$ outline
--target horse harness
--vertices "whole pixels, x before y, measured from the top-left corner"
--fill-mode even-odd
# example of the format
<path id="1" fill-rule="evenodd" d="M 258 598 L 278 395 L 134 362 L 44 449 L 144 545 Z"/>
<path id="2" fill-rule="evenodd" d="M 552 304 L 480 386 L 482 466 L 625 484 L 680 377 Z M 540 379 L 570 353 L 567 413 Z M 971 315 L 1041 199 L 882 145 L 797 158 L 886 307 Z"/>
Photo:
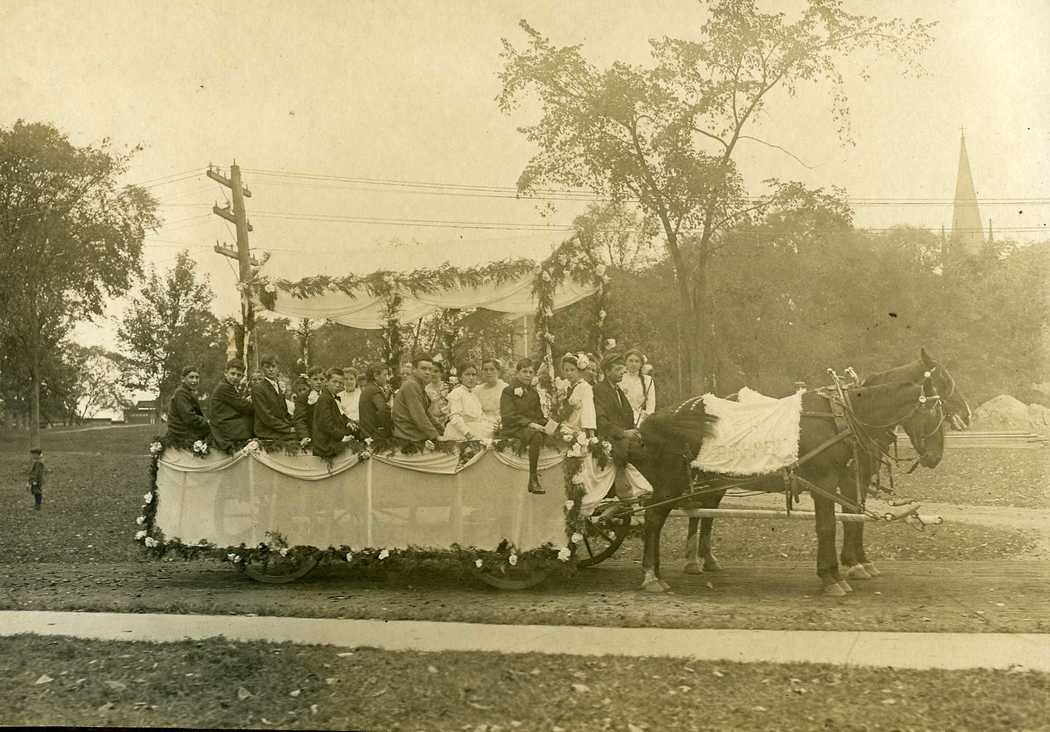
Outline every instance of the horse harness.
<path id="1" fill-rule="evenodd" d="M 868 430 L 882 431 L 887 434 L 896 454 L 896 434 L 893 427 L 929 404 L 938 409 L 940 418 L 935 428 L 921 437 L 922 442 L 942 427 L 946 417 L 941 401 L 932 382 L 933 368 L 925 372 L 918 402 L 913 410 L 891 424 L 879 425 L 865 423 L 857 416 L 847 390 L 861 386 L 860 379 L 852 368 L 846 368 L 848 379 L 829 369 L 834 385 L 817 389 L 815 393 L 828 401 L 829 412 L 802 410 L 801 417 L 832 420 L 837 433 L 802 456 L 792 465 L 781 470 L 785 488 L 785 509 L 790 514 L 793 503 L 797 503 L 802 489 L 840 504 L 850 513 L 865 514 L 873 518 L 897 519 L 904 516 L 875 515 L 866 509 L 866 488 L 862 467 L 865 458 L 878 465 L 874 472 L 877 492 L 894 493 L 893 464 L 904 460 L 889 453 Z M 798 474 L 798 469 L 820 454 L 848 439 L 853 455 L 847 465 L 852 463 L 859 505 L 839 494 L 824 489 Z M 703 495 L 747 486 L 768 479 L 768 475 L 737 481 L 717 482 L 665 501 L 647 504 L 645 508 L 681 502 Z M 890 484 L 888 489 L 881 489 L 881 471 L 886 466 Z M 907 472 L 912 473 L 920 463 L 921 454 Z"/>

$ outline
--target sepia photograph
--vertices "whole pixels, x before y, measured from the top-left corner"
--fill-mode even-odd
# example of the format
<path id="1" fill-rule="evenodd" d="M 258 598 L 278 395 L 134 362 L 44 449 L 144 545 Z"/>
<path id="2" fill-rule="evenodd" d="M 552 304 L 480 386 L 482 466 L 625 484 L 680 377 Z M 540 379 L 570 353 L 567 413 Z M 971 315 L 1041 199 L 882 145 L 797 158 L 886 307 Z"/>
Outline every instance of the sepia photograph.
<path id="1" fill-rule="evenodd" d="M 381 732 L 658 732 L 684 730 L 1050 730 L 1050 2 L 1019 0 L 0 0 L 0 620 L 0 728 L 358 730 Z"/>

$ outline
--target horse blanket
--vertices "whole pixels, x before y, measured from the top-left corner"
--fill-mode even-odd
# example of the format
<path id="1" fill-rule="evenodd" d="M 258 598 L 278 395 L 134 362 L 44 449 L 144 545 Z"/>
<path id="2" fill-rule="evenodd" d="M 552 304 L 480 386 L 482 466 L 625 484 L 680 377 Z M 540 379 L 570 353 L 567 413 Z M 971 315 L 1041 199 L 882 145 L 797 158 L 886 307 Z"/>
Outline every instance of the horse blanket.
<path id="1" fill-rule="evenodd" d="M 706 413 L 717 416 L 718 420 L 714 425 L 714 434 L 704 440 L 698 455 L 691 465 L 705 472 L 742 476 L 769 474 L 794 464 L 798 458 L 802 391 L 781 399 L 770 398 L 744 386 L 737 394 L 738 401 L 719 398 L 707 393 L 702 398 Z"/>

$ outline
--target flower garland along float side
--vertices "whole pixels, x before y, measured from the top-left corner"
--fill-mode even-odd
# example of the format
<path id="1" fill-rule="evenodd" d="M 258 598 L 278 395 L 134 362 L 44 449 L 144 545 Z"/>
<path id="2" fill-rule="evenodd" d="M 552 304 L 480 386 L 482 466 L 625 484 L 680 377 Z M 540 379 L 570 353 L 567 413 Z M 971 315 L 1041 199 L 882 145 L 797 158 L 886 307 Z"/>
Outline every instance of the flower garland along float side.
<path id="1" fill-rule="evenodd" d="M 149 491 L 144 494 L 134 540 L 141 544 L 148 558 L 167 561 L 212 559 L 230 563 L 256 581 L 279 584 L 295 581 L 322 564 L 344 564 L 366 573 L 387 572 L 441 571 L 457 577 L 474 576 L 501 589 L 525 589 L 548 577 L 559 578 L 573 575 L 575 567 L 574 557 L 589 527 L 579 514 L 583 487 L 579 476 L 585 449 L 599 461 L 608 460 L 608 445 L 589 440 L 582 432 L 578 436 L 556 433 L 548 439 L 549 446 L 568 450 L 562 464 L 565 482 L 565 545 L 550 544 L 523 551 L 505 540 L 492 549 L 452 545 L 447 548 L 419 547 L 352 547 L 346 544 L 324 548 L 312 546 L 292 546 L 277 532 L 266 532 L 266 541 L 251 545 L 221 546 L 204 540 L 193 545 L 166 536 L 157 523 L 157 508 L 163 497 L 157 483 L 160 462 L 167 450 L 183 450 L 202 460 L 217 449 L 204 441 L 182 444 L 157 436 L 150 445 Z M 378 442 L 370 440 L 345 442 L 344 449 L 365 461 L 374 454 L 409 455 L 435 451 L 457 455 L 457 464 L 461 467 L 486 450 L 504 450 L 524 454 L 527 447 L 512 441 L 470 441 L 458 443 L 413 443 L 397 440 Z M 304 454 L 297 442 L 267 442 L 254 439 L 225 453 L 230 456 L 264 453 Z"/>

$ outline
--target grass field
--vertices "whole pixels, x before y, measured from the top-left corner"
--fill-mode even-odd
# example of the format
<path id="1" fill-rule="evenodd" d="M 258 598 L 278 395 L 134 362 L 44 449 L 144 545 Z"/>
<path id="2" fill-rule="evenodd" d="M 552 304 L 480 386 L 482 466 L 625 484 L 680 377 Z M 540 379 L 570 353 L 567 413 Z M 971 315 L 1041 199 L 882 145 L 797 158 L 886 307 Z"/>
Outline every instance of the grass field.
<path id="1" fill-rule="evenodd" d="M 0 639 L 0 725 L 148 726 L 319 729 L 418 730 L 626 730 L 701 729 L 867 730 L 886 729 L 1007 730 L 1045 728 L 1050 699 L 1050 677 L 1044 674 L 983 671 L 922 671 L 844 668 L 807 664 L 741 664 L 608 656 L 599 658 L 526 654 L 389 652 L 286 644 L 232 643 L 220 639 L 164 644 L 93 641 L 33 636 Z"/>

